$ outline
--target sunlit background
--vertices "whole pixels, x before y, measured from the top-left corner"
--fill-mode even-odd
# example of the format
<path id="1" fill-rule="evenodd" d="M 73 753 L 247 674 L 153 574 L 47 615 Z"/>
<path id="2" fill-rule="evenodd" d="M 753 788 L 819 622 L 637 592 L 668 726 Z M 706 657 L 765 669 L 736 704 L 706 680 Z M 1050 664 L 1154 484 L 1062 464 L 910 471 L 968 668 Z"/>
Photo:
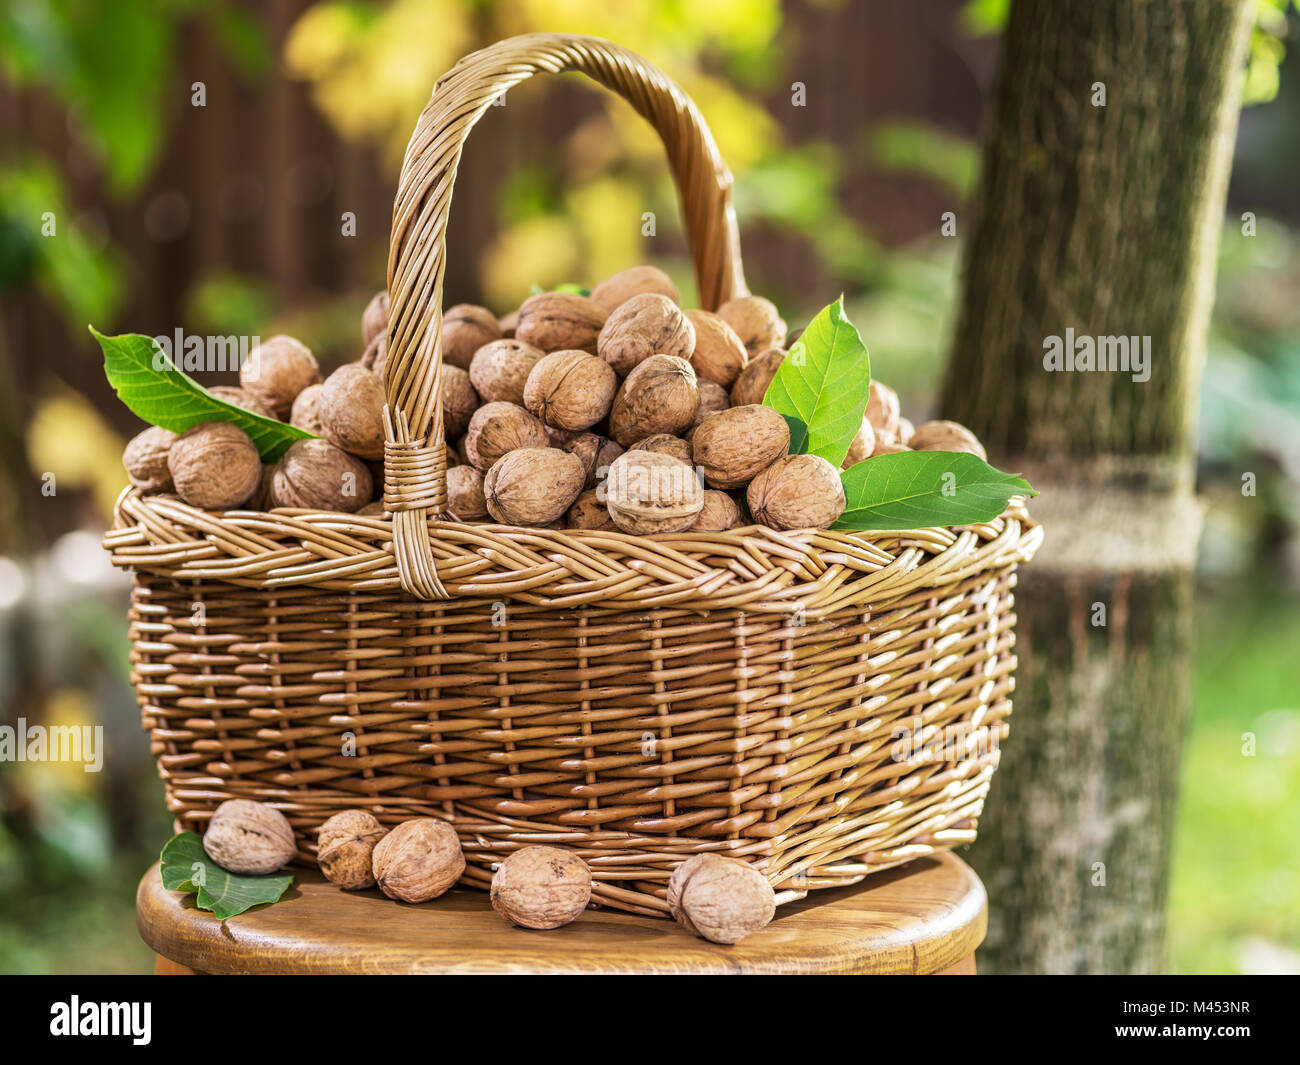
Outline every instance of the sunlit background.
<path id="1" fill-rule="evenodd" d="M 127 679 L 124 578 L 110 569 L 98 542 L 124 481 L 120 449 L 139 426 L 108 389 L 87 323 L 109 332 L 299 335 L 331 366 L 360 356 L 360 310 L 384 281 L 392 197 L 404 144 L 435 80 L 466 52 L 514 32 L 576 30 L 627 43 L 667 70 L 700 105 L 735 176 L 748 282 L 797 324 L 841 292 L 871 351 L 873 374 L 898 389 L 914 422 L 927 416 L 949 339 L 960 239 L 940 236 L 941 214 L 962 211 L 977 172 L 981 97 L 992 76 L 1006 4 L 1000 0 L 802 0 L 626 0 L 395 0 L 391 3 L 8 0 L 0 11 L 0 461 L 0 697 L 5 721 L 103 724 L 108 752 L 103 773 L 50 764 L 0 764 L 0 972 L 147 971 L 153 959 L 134 931 L 134 885 L 169 833 L 161 790 Z M 1208 507 L 1201 554 L 1196 695 L 1185 758 L 1171 905 L 1171 964 L 1181 972 L 1300 971 L 1300 887 L 1293 842 L 1300 815 L 1300 610 L 1300 57 L 1300 19 L 1289 0 L 1264 0 L 1255 37 L 1224 234 L 1202 413 L 1199 486 Z M 464 157 L 449 237 L 447 302 L 479 301 L 504 314 L 537 286 L 592 282 L 631 263 L 653 261 L 694 292 L 671 183 L 654 136 L 626 104 L 569 78 L 529 81 L 479 123 Z M 1258 506 L 1239 507 L 1242 469 L 1258 472 Z M 1255 732 L 1268 756 L 1241 758 L 1241 734 Z M 645 212 L 654 212 L 656 236 L 642 236 Z M 1242 235 L 1245 211 L 1256 215 L 1255 236 Z"/>

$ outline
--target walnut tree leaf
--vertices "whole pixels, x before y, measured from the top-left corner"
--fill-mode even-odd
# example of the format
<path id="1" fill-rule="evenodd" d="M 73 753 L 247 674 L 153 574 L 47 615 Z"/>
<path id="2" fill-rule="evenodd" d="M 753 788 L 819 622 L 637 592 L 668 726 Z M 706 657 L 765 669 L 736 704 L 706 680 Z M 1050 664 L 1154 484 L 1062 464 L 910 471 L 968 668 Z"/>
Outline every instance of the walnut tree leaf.
<path id="1" fill-rule="evenodd" d="M 295 879 L 291 873 L 253 876 L 232 873 L 222 868 L 205 853 L 199 836 L 190 830 L 174 836 L 162 849 L 160 871 L 164 887 L 168 890 L 197 894 L 196 905 L 223 920 L 241 913 L 254 906 L 277 902 Z"/>

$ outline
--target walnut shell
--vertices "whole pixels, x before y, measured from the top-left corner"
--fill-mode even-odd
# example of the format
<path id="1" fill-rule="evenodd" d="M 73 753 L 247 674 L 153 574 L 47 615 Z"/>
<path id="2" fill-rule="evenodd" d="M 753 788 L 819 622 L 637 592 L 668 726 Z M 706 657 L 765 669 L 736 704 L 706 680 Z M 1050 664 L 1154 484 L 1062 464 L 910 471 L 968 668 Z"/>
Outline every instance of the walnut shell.
<path id="1" fill-rule="evenodd" d="M 895 454 L 913 450 L 908 446 L 887 441 L 877 440 L 871 455 L 872 458 L 882 455 Z"/>
<path id="2" fill-rule="evenodd" d="M 740 338 L 751 358 L 772 348 L 783 347 L 786 341 L 787 325 L 772 302 L 762 297 L 749 295 L 727 301 L 717 311 L 718 316 L 728 323 Z"/>
<path id="3" fill-rule="evenodd" d="M 584 430 L 602 420 L 608 413 L 618 386 L 617 376 L 608 364 L 582 350 L 566 350 L 547 354 L 533 366 L 523 390 L 523 405 L 549 426 L 567 430 Z"/>
<path id="4" fill-rule="evenodd" d="M 694 523 L 704 505 L 703 489 L 693 468 L 680 460 L 658 452 L 628 451 L 612 463 L 604 488 L 606 503 L 611 518 L 622 531 L 637 534 L 684 532 Z"/>
<path id="5" fill-rule="evenodd" d="M 322 435 L 323 429 L 320 417 L 320 396 L 323 385 L 313 384 L 304 389 L 294 400 L 289 420 L 291 425 L 318 436 Z"/>
<path id="6" fill-rule="evenodd" d="M 655 293 L 666 297 L 674 303 L 681 303 L 678 290 L 666 273 L 653 265 L 637 265 L 618 272 L 596 285 L 591 294 L 591 299 L 610 314 L 632 297 L 645 293 Z"/>
<path id="7" fill-rule="evenodd" d="M 730 388 L 748 363 L 749 355 L 744 343 L 732 327 L 716 314 L 701 310 L 690 310 L 685 313 L 695 330 L 695 346 L 689 359 L 699 378 L 716 383 L 724 388 Z"/>
<path id="8" fill-rule="evenodd" d="M 362 349 L 369 347 L 376 337 L 386 332 L 389 320 L 390 302 L 389 295 L 386 290 L 381 290 L 373 296 L 364 309 L 361 322 L 362 330 Z"/>
<path id="9" fill-rule="evenodd" d="M 877 441 L 876 431 L 871 421 L 864 415 L 860 428 L 850 445 L 843 464 L 841 468 L 846 469 L 870 457 L 874 454 Z"/>
<path id="10" fill-rule="evenodd" d="M 519 311 L 515 309 L 499 319 L 498 322 L 502 337 L 511 338 L 515 337 L 515 331 L 518 321 Z"/>
<path id="11" fill-rule="evenodd" d="M 915 431 L 915 427 L 913 423 L 905 417 L 900 417 L 895 436 L 897 443 L 901 444 L 910 445 L 910 440 Z"/>
<path id="12" fill-rule="evenodd" d="M 983 460 L 987 458 L 985 450 L 973 432 L 958 423 L 950 421 L 930 421 L 919 426 L 909 435 L 908 446 L 913 450 L 966 452 L 976 455 Z"/>
<path id="13" fill-rule="evenodd" d="M 829 527 L 845 510 L 846 500 L 839 472 L 823 457 L 806 454 L 795 454 L 779 459 L 755 476 L 747 490 L 747 499 L 751 513 L 758 523 L 785 530 Z"/>
<path id="14" fill-rule="evenodd" d="M 900 403 L 897 392 L 874 379 L 870 381 L 868 399 L 865 415 L 876 435 L 888 440 L 897 439 L 900 416 Z"/>
<path id="15" fill-rule="evenodd" d="M 263 402 L 243 388 L 231 386 L 215 386 L 208 389 L 209 393 L 226 402 L 263 417 L 275 419 L 277 415 L 266 406 Z"/>
<path id="16" fill-rule="evenodd" d="M 459 304 L 445 311 L 443 316 L 442 337 L 442 354 L 444 364 L 468 370 L 474 355 L 481 347 L 503 337 L 503 331 L 495 316 L 485 308 L 470 304 Z"/>
<path id="17" fill-rule="evenodd" d="M 637 366 L 653 355 L 658 354 L 689 358 L 695 346 L 695 328 L 675 303 L 664 296 L 653 293 L 643 293 L 628 300 L 609 316 L 599 334 L 597 348 L 600 357 L 611 366 L 620 377 L 625 377 Z"/>
<path id="18" fill-rule="evenodd" d="M 674 870 L 667 889 L 667 900 L 673 916 L 688 931 L 716 943 L 734 944 L 770 923 L 775 913 L 775 893 L 764 876 L 746 862 L 711 854 L 700 854 L 687 859 Z"/>
<path id="19" fill-rule="evenodd" d="M 758 404 L 749 404 L 719 412 L 697 425 L 692 441 L 694 463 L 699 466 L 707 483 L 714 488 L 736 488 L 747 484 L 762 470 L 788 452 L 790 441 L 789 425 L 774 409 Z"/>
<path id="20" fill-rule="evenodd" d="M 628 376 L 614 398 L 610 414 L 610 436 L 625 448 L 638 440 L 661 433 L 679 435 L 692 424 L 699 407 L 699 396 L 694 372 L 685 359 L 656 353 L 636 367 Z"/>
<path id="21" fill-rule="evenodd" d="M 366 346 L 359 361 L 360 365 L 381 379 L 384 377 L 387 360 L 387 334 L 381 332 Z"/>
<path id="22" fill-rule="evenodd" d="M 515 525 L 541 526 L 561 519 L 582 491 L 585 475 L 583 464 L 576 456 L 555 448 L 540 447 L 515 450 L 505 455 L 494 464 L 484 478 L 483 490 L 488 512 L 499 522 Z"/>
<path id="23" fill-rule="evenodd" d="M 325 878 L 347 890 L 361 890 L 375 886 L 372 864 L 374 847 L 388 833 L 375 817 L 368 812 L 357 810 L 345 810 L 330 817 L 318 831 L 318 864 Z"/>
<path id="24" fill-rule="evenodd" d="M 464 522 L 483 520 L 488 516 L 488 512 L 484 492 L 483 475 L 474 466 L 456 466 L 448 470 L 446 475 L 448 500 L 447 511 L 454 519 Z"/>
<path id="25" fill-rule="evenodd" d="M 349 453 L 368 459 L 383 458 L 384 440 L 382 413 L 386 400 L 383 382 L 357 362 L 338 367 L 325 381 L 318 399 L 318 410 L 324 437 Z"/>
<path id="26" fill-rule="evenodd" d="M 565 528 L 579 529 L 617 531 L 618 529 L 611 518 L 603 497 L 603 493 L 592 488 L 582 492 L 566 514 Z"/>
<path id="27" fill-rule="evenodd" d="M 457 366 L 445 364 L 441 372 L 441 387 L 444 421 L 444 437 L 449 439 L 463 435 L 467 430 L 471 417 L 480 404 L 480 398 L 472 384 L 470 374 Z"/>
<path id="28" fill-rule="evenodd" d="M 297 339 L 277 334 L 252 350 L 240 369 L 240 386 L 255 397 L 279 419 L 289 416 L 293 401 L 304 388 L 320 380 L 320 367 L 312 352 Z"/>
<path id="29" fill-rule="evenodd" d="M 124 448 L 123 463 L 130 481 L 136 488 L 148 493 L 167 491 L 174 485 L 168 463 L 168 458 L 171 447 L 178 438 L 176 433 L 152 425 L 132 438 Z"/>
<path id="30" fill-rule="evenodd" d="M 750 361 L 741 372 L 731 390 L 731 405 L 738 406 L 761 404 L 768 389 L 787 353 L 783 348 L 772 348 L 755 357 L 751 356 Z"/>
<path id="31" fill-rule="evenodd" d="M 645 451 L 656 452 L 670 455 L 688 464 L 693 462 L 692 445 L 682 438 L 671 434 L 655 434 L 632 445 L 628 450 L 633 451 Z"/>
<path id="32" fill-rule="evenodd" d="M 296 440 L 286 451 L 274 468 L 271 477 L 268 502 L 271 507 L 293 508 L 348 513 L 357 511 L 371 501 L 374 489 L 372 474 L 364 462 L 324 439 Z"/>
<path id="33" fill-rule="evenodd" d="M 519 308 L 515 337 L 549 353 L 562 350 L 581 350 L 595 355 L 597 338 L 608 316 L 603 308 L 589 299 L 578 294 L 565 292 L 545 292 L 530 297 Z"/>
<path id="34" fill-rule="evenodd" d="M 399 824 L 374 846 L 372 871 L 380 890 L 391 898 L 410 903 L 421 903 L 440 896 L 456 883 L 465 870 L 465 860 L 457 834 L 449 823 L 431 818 L 417 818 Z"/>
<path id="35" fill-rule="evenodd" d="M 583 464 L 585 473 L 584 488 L 589 490 L 605 480 L 609 467 L 618 456 L 622 454 L 624 449 L 615 442 L 594 433 L 577 433 L 560 444 L 561 449 L 578 457 Z"/>
<path id="36" fill-rule="evenodd" d="M 523 406 L 524 388 L 533 367 L 545 356 L 542 351 L 518 339 L 500 339 L 486 344 L 475 352 L 468 371 L 470 382 L 484 402 L 508 402 Z"/>
<path id="37" fill-rule="evenodd" d="M 517 925 L 534 929 L 553 929 L 571 922 L 581 915 L 590 901 L 592 885 L 591 870 L 580 857 L 560 848 L 533 845 L 525 847 L 509 855 L 496 869 L 491 882 L 490 898 L 493 909 L 505 919 Z"/>
<path id="38" fill-rule="evenodd" d="M 704 493 L 704 505 L 689 531 L 696 532 L 721 532 L 739 526 L 744 519 L 739 505 L 727 492 L 707 488 Z"/>
<path id="39" fill-rule="evenodd" d="M 697 425 L 709 414 L 729 409 L 732 404 L 728 390 L 715 382 L 710 380 L 699 378 L 697 374 L 697 389 L 700 400 L 700 406 L 693 424 Z"/>
<path id="40" fill-rule="evenodd" d="M 262 476 L 262 465 L 257 448 L 243 431 L 231 422 L 208 422 L 191 427 L 172 444 L 168 454 L 168 467 L 177 495 L 190 505 L 206 509 L 220 510 L 237 507 L 249 500 L 259 488 Z"/>
<path id="41" fill-rule="evenodd" d="M 251 800 L 233 799 L 221 803 L 213 814 L 202 839 L 203 849 L 220 867 L 234 873 L 257 875 L 271 873 L 281 868 L 296 856 L 297 850 L 292 827 L 283 813 L 272 807 Z"/>
<path id="42" fill-rule="evenodd" d="M 503 402 L 491 402 L 483 405 L 472 415 L 465 438 L 465 454 L 468 461 L 484 473 L 507 452 L 522 448 L 540 448 L 548 446 L 549 438 L 542 422 L 520 406 Z"/>

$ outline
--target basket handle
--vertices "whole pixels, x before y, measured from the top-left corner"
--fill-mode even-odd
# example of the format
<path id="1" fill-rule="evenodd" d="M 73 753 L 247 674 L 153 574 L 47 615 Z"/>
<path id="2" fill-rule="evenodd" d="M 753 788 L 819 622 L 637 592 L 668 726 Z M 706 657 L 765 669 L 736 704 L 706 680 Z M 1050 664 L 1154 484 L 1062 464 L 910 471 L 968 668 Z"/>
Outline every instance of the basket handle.
<path id="1" fill-rule="evenodd" d="M 446 455 L 441 398 L 441 339 L 446 230 L 457 166 L 470 129 L 502 93 L 537 73 L 581 72 L 625 98 L 660 133 L 678 189 L 703 306 L 711 310 L 732 297 L 746 294 L 735 215 L 731 203 L 732 178 L 705 123 L 694 104 L 662 72 L 632 52 L 599 38 L 562 34 L 535 34 L 512 37 L 465 57 L 438 82 L 407 147 L 394 208 L 388 272 L 390 304 L 385 375 L 385 502 L 393 517 L 395 555 L 403 589 L 422 600 L 448 598 L 435 569 L 427 517 L 442 514 L 446 504 Z"/>

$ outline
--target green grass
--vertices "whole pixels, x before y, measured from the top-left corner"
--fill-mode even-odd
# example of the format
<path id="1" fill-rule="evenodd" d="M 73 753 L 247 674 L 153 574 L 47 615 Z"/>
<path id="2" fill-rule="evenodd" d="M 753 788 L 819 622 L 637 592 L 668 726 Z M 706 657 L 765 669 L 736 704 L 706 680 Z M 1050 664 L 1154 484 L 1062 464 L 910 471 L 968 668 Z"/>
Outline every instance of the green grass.
<path id="1" fill-rule="evenodd" d="M 1300 958 L 1300 878 L 1294 830 L 1300 825 L 1300 612 L 1293 601 L 1268 593 L 1227 603 L 1202 595 L 1198 608 L 1194 698 L 1183 764 L 1182 788 L 1175 835 L 1169 921 L 1171 966 L 1179 973 L 1234 973 L 1263 968 L 1291 968 Z M 1242 752 L 1253 735 L 1255 755 Z"/>

